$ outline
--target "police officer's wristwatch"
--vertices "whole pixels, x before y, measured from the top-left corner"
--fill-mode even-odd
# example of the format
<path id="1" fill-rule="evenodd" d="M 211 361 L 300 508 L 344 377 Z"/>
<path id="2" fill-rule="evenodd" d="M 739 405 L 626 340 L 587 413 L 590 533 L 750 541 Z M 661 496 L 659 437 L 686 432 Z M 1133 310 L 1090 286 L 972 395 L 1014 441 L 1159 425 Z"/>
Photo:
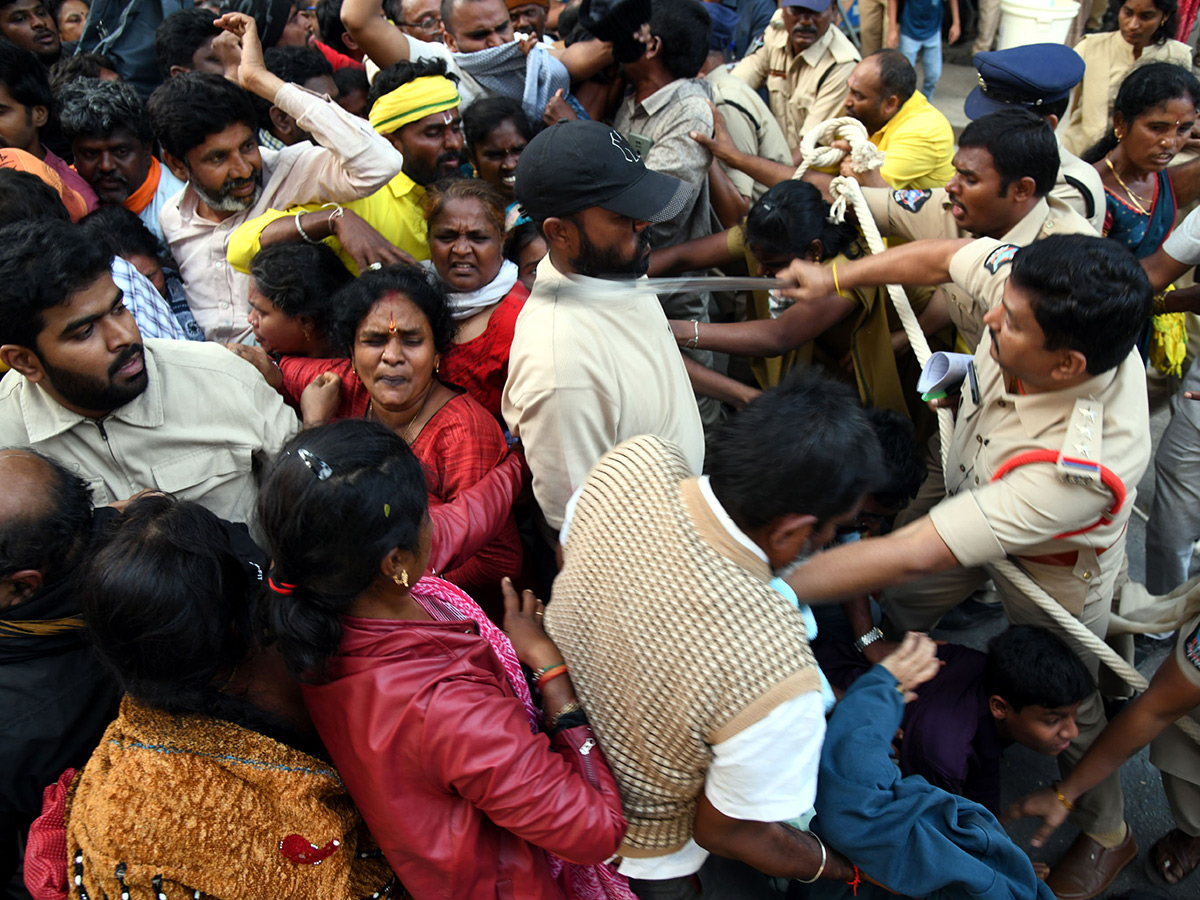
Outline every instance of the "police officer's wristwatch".
<path id="1" fill-rule="evenodd" d="M 882 640 L 884 636 L 878 627 L 872 627 L 869 631 L 857 638 L 853 643 L 854 647 L 861 655 L 867 647 L 877 641 Z"/>

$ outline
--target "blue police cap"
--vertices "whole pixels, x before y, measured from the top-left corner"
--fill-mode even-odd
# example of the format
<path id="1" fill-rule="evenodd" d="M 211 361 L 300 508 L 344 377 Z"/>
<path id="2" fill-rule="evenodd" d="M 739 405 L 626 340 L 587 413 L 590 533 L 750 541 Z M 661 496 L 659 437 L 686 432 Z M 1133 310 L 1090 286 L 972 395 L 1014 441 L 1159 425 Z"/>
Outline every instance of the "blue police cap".
<path id="1" fill-rule="evenodd" d="M 968 96 L 964 104 L 964 111 L 969 118 L 974 119 L 998 110 L 1017 105 L 1037 110 L 1039 106 L 1065 99 L 1084 75 L 1085 63 L 1073 49 L 1061 44 L 1039 43 L 998 51 L 977 53 L 974 58 L 979 84 Z"/>

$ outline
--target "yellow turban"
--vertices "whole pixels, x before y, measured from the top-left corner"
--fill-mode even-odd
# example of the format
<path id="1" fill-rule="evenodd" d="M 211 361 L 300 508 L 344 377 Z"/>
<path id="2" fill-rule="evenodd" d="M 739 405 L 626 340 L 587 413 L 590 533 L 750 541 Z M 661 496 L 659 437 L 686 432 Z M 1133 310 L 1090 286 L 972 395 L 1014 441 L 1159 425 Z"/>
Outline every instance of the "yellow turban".
<path id="1" fill-rule="evenodd" d="M 371 126 L 381 134 L 391 133 L 406 125 L 419 120 L 431 114 L 452 109 L 460 104 L 461 100 L 456 87 L 448 78 L 441 76 L 424 76 L 405 84 L 378 99 L 371 108 L 369 119 Z"/>

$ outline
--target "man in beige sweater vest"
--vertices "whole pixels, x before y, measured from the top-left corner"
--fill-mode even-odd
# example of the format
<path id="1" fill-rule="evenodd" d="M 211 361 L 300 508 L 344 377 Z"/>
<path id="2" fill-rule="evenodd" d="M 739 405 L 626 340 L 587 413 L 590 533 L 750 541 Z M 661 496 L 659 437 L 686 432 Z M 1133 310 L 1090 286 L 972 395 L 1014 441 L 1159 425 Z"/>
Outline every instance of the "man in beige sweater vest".
<path id="1" fill-rule="evenodd" d="M 621 849 L 621 869 L 640 898 L 698 898 L 693 881 L 734 878 L 737 886 L 721 896 L 774 897 L 770 877 L 853 879 L 853 866 L 814 835 L 781 823 L 809 818 L 825 724 L 822 678 L 808 646 L 809 623 L 774 573 L 831 539 L 837 525 L 853 518 L 864 495 L 873 488 L 880 462 L 878 442 L 851 389 L 811 372 L 798 372 L 724 425 L 710 446 L 706 476 L 695 478 L 681 449 L 650 434 L 626 441 L 601 459 L 566 510 L 564 564 L 545 614 L 545 627 L 562 652 L 617 781 L 629 829 Z"/>

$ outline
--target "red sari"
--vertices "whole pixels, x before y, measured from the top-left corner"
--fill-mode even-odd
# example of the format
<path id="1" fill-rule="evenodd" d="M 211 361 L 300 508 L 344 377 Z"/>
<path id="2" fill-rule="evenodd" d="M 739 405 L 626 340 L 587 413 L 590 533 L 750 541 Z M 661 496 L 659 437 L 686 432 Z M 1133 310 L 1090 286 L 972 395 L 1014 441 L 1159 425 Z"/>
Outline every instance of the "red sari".
<path id="1" fill-rule="evenodd" d="M 429 499 L 449 504 L 494 468 L 509 454 L 506 439 L 496 419 L 468 393 L 459 393 L 432 416 L 410 446 L 425 470 Z M 458 567 L 436 574 L 466 590 L 496 623 L 503 619 L 503 607 L 499 581 L 506 575 L 516 580 L 522 569 L 523 552 L 515 520 L 511 511 L 503 527 L 479 552 Z M 298 409 L 300 393 L 319 375 L 327 371 L 337 373 L 342 380 L 340 405 L 330 420 L 365 417 L 370 398 L 348 359 L 321 359 L 284 356 L 280 361 L 285 399 Z"/>
<path id="2" fill-rule="evenodd" d="M 466 392 L 451 399 L 435 413 L 412 443 L 412 450 L 424 468 L 429 496 L 444 503 L 453 501 L 460 492 L 476 483 L 507 456 L 508 449 L 504 434 L 494 418 Z M 516 579 L 522 568 L 523 551 L 514 515 L 510 512 L 505 524 L 492 540 L 468 561 L 440 576 L 457 585 L 473 597 L 494 621 L 501 621 L 503 614 L 502 596 L 498 582 L 504 575 Z"/>
<path id="3" fill-rule="evenodd" d="M 469 341 L 452 344 L 441 357 L 441 373 L 446 380 L 462 387 L 490 413 L 501 421 L 501 398 L 508 371 L 508 362 L 517 318 L 529 294 L 528 290 L 518 281 L 492 312 L 484 332 Z"/>

